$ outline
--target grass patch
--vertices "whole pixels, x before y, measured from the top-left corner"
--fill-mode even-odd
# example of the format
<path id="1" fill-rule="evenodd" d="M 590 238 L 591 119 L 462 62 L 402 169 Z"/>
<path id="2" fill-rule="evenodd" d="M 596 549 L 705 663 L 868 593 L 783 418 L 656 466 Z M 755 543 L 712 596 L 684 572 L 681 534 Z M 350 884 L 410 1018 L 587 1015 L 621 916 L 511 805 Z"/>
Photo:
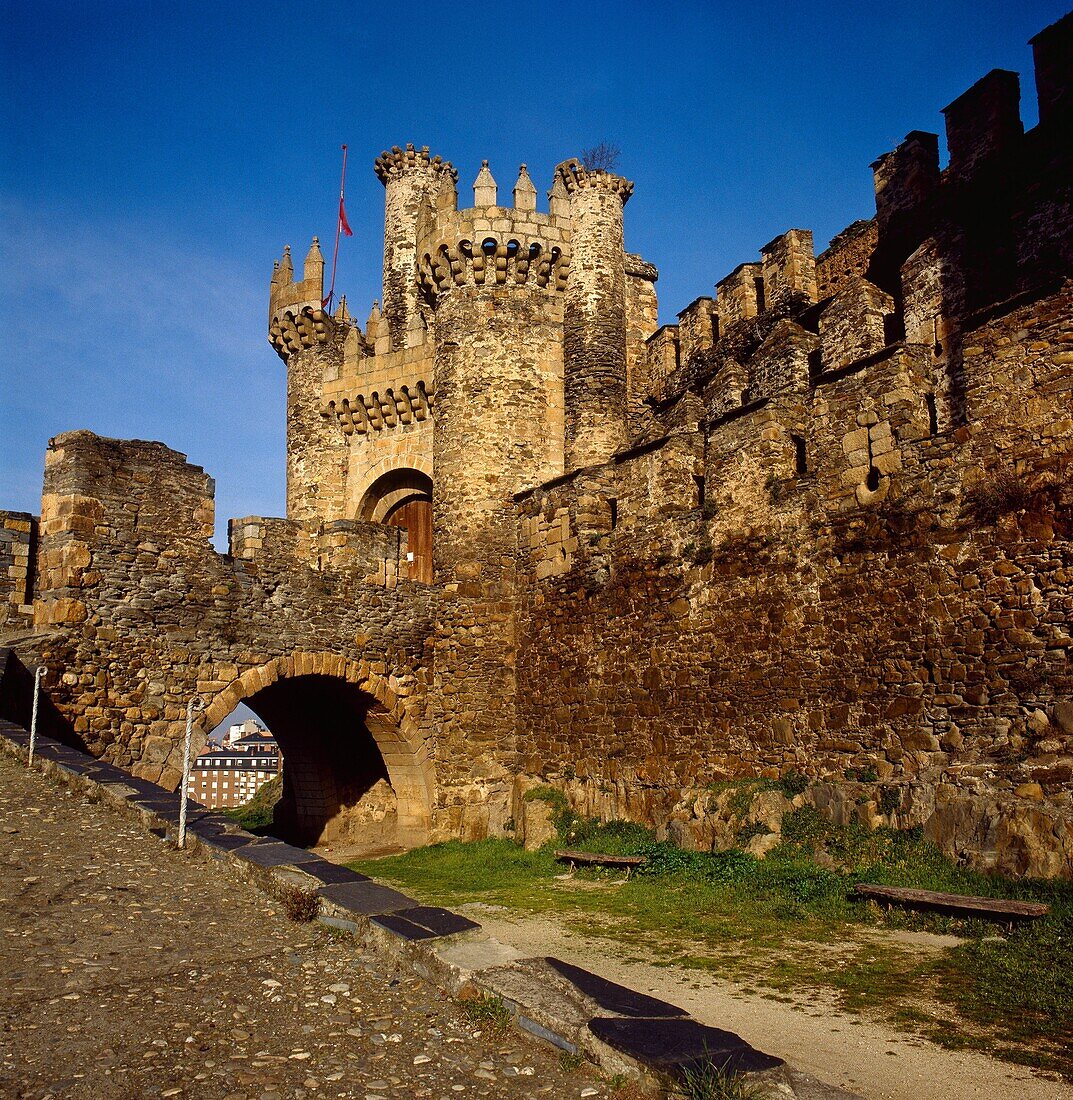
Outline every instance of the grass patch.
<path id="1" fill-rule="evenodd" d="M 282 775 L 278 775 L 264 783 L 249 801 L 239 806 L 229 809 L 224 809 L 219 812 L 235 821 L 246 830 L 257 835 L 265 835 L 271 831 L 275 806 L 282 794 Z"/>
<path id="2" fill-rule="evenodd" d="M 770 1094 L 766 1085 L 748 1081 L 741 1075 L 720 1067 L 710 1061 L 698 1067 L 688 1067 L 683 1071 L 682 1079 L 676 1087 L 673 1096 L 687 1100 L 765 1100 Z"/>
<path id="3" fill-rule="evenodd" d="M 493 994 L 479 997 L 464 999 L 458 1002 L 462 1011 L 471 1025 L 481 1029 L 500 1033 L 509 1029 L 513 1021 L 511 1014 L 501 999 Z"/>
<path id="4" fill-rule="evenodd" d="M 918 832 L 831 825 L 808 806 L 785 815 L 781 843 L 762 861 L 736 848 L 712 854 L 688 851 L 656 839 L 650 830 L 622 822 L 601 823 L 563 814 L 566 834 L 557 841 L 582 850 L 649 857 L 626 883 L 612 870 L 585 867 L 566 877 L 551 848 L 529 853 L 512 840 L 454 841 L 351 867 L 404 888 L 427 903 L 451 906 L 473 901 L 553 917 L 614 941 L 619 949 L 643 957 L 659 956 L 656 965 L 687 966 L 788 997 L 826 989 L 847 1011 L 872 1013 L 950 1047 L 972 1045 L 1009 1059 L 1073 1075 L 1073 883 L 1002 879 L 953 865 Z M 1004 937 L 994 923 L 893 909 L 889 914 L 850 895 L 857 881 L 1048 902 L 1051 914 Z M 898 931 L 955 932 L 966 940 L 958 946 L 926 950 L 885 933 Z"/>

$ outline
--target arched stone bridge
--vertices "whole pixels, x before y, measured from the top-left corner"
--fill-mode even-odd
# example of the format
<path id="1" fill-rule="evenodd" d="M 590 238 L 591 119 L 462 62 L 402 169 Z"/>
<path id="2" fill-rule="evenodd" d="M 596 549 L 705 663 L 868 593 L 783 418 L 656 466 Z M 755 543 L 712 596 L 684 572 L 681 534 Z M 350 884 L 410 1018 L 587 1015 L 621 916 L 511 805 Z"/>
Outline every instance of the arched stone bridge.
<path id="1" fill-rule="evenodd" d="M 46 463 L 33 628 L 15 637 L 14 646 L 26 665 L 46 664 L 45 684 L 62 736 L 139 775 L 173 788 L 179 782 L 187 700 L 196 697 L 198 734 L 203 737 L 244 701 L 277 735 L 286 761 L 284 791 L 276 826 L 295 841 L 309 844 L 410 846 L 443 836 L 479 835 L 508 814 L 500 719 L 508 726 L 500 646 L 458 643 L 442 588 L 406 580 L 405 537 L 397 527 L 346 520 L 313 531 L 285 520 L 254 517 L 231 522 L 231 555 L 212 550 L 213 484 L 203 471 L 160 443 L 109 440 L 76 431 L 51 441 Z M 477 680 L 501 700 L 476 707 L 464 690 L 448 689 L 432 707 L 436 651 L 446 670 L 461 652 L 469 662 L 489 662 Z M 453 735 L 455 710 L 467 730 Z"/>

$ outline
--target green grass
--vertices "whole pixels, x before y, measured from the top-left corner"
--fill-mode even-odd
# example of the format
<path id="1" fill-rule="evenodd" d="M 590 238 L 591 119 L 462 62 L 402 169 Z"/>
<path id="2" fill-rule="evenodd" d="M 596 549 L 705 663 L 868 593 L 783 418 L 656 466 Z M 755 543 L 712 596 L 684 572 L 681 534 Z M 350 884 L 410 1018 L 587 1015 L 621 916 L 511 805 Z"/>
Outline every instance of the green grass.
<path id="1" fill-rule="evenodd" d="M 261 834 L 271 831 L 274 808 L 282 793 L 282 776 L 277 776 L 264 783 L 247 803 L 221 812 L 234 820 L 250 832 Z"/>
<path id="2" fill-rule="evenodd" d="M 1073 1074 L 1073 883 L 1003 880 L 950 864 L 919 832 L 833 826 L 807 807 L 785 817 L 782 843 L 763 861 L 736 849 L 711 854 L 687 851 L 657 840 L 648 829 L 621 822 L 598 823 L 562 813 L 563 834 L 545 849 L 529 853 L 512 841 L 452 842 L 350 866 L 408 889 L 425 902 L 448 905 L 478 902 L 549 915 L 615 941 L 621 953 L 656 959 L 656 964 L 695 968 L 785 997 L 832 989 L 845 1010 L 872 1013 L 951 1047 L 973 1046 L 1005 1058 Z M 1005 936 L 994 923 L 895 910 L 889 914 L 850 897 L 853 884 L 863 880 L 951 892 L 1040 900 L 1051 904 L 1051 915 Z M 624 883 L 616 870 L 584 869 L 567 878 L 551 849 L 565 844 L 586 851 L 647 855 L 649 862 Z M 954 932 L 965 939 L 959 946 L 925 951 L 884 933 L 896 930 Z M 815 862 L 821 849 L 837 865 L 835 870 Z"/>
<path id="3" fill-rule="evenodd" d="M 473 1026 L 496 1033 L 506 1031 L 512 1025 L 513 1017 L 501 998 L 493 995 L 485 995 L 480 997 L 465 999 L 458 1002 L 463 1013 Z"/>
<path id="4" fill-rule="evenodd" d="M 766 1084 L 748 1081 L 740 1075 L 718 1067 L 714 1062 L 708 1062 L 698 1068 L 686 1068 L 673 1094 L 682 1100 L 768 1100 L 771 1094 Z"/>

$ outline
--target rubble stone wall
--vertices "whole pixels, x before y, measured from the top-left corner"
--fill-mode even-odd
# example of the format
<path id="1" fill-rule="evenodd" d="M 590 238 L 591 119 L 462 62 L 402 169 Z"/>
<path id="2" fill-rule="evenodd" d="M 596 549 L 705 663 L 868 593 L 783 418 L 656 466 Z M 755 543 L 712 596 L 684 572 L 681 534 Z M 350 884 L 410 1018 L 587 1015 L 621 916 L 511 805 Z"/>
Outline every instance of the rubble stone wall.
<path id="1" fill-rule="evenodd" d="M 28 513 L 0 511 L 0 632 L 15 631 L 32 625 L 33 571 L 35 560 L 34 552 L 37 533 L 37 518 Z"/>
<path id="2" fill-rule="evenodd" d="M 588 809 L 664 825 L 704 786 L 726 777 L 798 771 L 816 780 L 865 773 L 905 790 L 926 785 L 949 803 L 974 796 L 991 799 L 993 819 L 1046 818 L 1043 842 L 1013 832 L 992 859 L 1007 870 L 1058 869 L 1073 851 L 1073 731 L 1061 725 L 1073 688 L 1070 517 L 1070 372 L 1059 363 L 1073 335 L 1072 283 L 1060 295 L 999 316 L 966 338 L 970 404 L 980 415 L 970 429 L 935 435 L 928 413 L 929 349 L 898 347 L 848 373 L 834 373 L 811 388 L 767 401 L 601 470 L 603 505 L 615 500 L 616 524 L 594 522 L 593 478 L 576 477 L 522 499 L 521 540 L 529 566 L 519 665 L 519 715 L 524 773 L 563 784 Z M 951 850 L 972 848 L 953 825 L 935 825 Z M 704 501 L 697 500 L 695 469 L 704 470 Z M 557 547 L 569 548 L 569 565 L 554 565 Z"/>

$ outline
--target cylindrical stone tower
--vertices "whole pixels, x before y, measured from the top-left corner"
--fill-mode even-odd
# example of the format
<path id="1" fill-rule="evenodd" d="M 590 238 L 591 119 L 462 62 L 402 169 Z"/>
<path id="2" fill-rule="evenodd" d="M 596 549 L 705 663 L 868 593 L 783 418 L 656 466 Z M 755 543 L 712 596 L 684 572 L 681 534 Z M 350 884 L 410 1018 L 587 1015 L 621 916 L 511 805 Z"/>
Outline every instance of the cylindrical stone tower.
<path id="1" fill-rule="evenodd" d="M 287 365 L 287 518 L 312 528 L 325 520 L 341 516 L 346 470 L 346 441 L 322 413 L 322 382 L 327 365 L 341 363 L 348 328 L 328 315 L 322 307 L 324 259 L 315 237 L 304 263 L 302 280 L 295 281 L 289 247 L 274 269 L 270 293 L 269 341 Z"/>
<path id="2" fill-rule="evenodd" d="M 380 155 L 374 165 L 377 176 L 385 186 L 385 218 L 382 321 L 380 331 L 386 339 L 378 343 L 377 352 L 398 351 L 421 342 L 422 319 L 417 307 L 416 288 L 414 276 L 419 216 L 423 207 L 455 206 L 455 185 L 457 173 L 450 163 L 437 156 L 431 158 L 427 146 L 418 151 L 409 143 L 404 150 L 396 146 Z"/>
<path id="3" fill-rule="evenodd" d="M 570 223 L 526 208 L 514 209 L 489 205 L 461 211 L 440 210 L 418 248 L 418 279 L 421 292 L 432 308 L 435 350 L 436 418 L 434 444 L 435 563 L 437 580 L 494 585 L 514 547 L 515 526 L 509 498 L 515 492 L 561 474 L 563 467 L 562 355 L 561 334 L 564 289 L 567 282 Z M 475 188 L 482 201 L 495 203 L 496 185 L 485 165 Z"/>
<path id="4" fill-rule="evenodd" d="M 565 457 L 567 470 L 605 462 L 627 442 L 626 282 L 623 225 L 623 207 L 633 191 L 633 183 L 603 170 L 587 170 L 574 161 L 561 164 L 557 170 L 570 197 L 573 237 L 571 273 L 565 296 L 564 339 L 566 428 Z"/>

